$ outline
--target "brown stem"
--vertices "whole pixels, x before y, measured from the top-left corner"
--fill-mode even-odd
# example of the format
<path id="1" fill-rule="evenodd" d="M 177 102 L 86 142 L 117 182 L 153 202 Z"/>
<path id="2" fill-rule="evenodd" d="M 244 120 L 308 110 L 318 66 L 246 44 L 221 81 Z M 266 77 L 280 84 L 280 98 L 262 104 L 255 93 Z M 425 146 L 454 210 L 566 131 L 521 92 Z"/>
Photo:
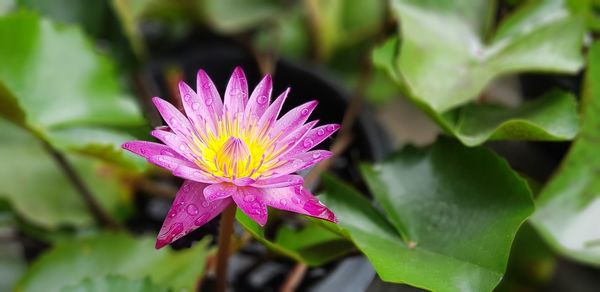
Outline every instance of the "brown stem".
<path id="1" fill-rule="evenodd" d="M 280 292 L 291 292 L 296 291 L 297 288 L 304 276 L 308 268 L 306 264 L 302 263 L 297 263 L 293 269 L 288 276 L 288 277 L 284 283 L 284 284 L 280 290 Z"/>
<path id="2" fill-rule="evenodd" d="M 216 277 L 217 275 L 215 292 L 224 292 L 227 284 L 227 269 L 231 246 L 231 236 L 233 232 L 233 223 L 235 218 L 236 208 L 236 204 L 231 204 L 222 212 L 221 216 L 219 233 L 218 244 L 219 246 L 217 254 Z"/>
<path id="3" fill-rule="evenodd" d="M 104 226 L 110 229 L 117 230 L 121 228 L 119 224 L 110 216 L 96 200 L 89 188 L 85 184 L 82 179 L 77 173 L 64 155 L 46 142 L 43 143 L 45 148 L 65 174 L 67 178 L 75 188 L 89 210 L 97 220 Z"/>

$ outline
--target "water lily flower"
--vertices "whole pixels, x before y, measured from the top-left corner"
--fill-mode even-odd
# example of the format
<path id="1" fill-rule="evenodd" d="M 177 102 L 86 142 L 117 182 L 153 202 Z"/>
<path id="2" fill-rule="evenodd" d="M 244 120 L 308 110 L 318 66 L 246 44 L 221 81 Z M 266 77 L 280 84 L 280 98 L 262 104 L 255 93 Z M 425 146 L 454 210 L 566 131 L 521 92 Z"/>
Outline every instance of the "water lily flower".
<path id="1" fill-rule="evenodd" d="M 202 70 L 198 71 L 196 92 L 183 82 L 178 83 L 185 115 L 169 103 L 157 97 L 153 97 L 153 102 L 168 126 L 155 129 L 151 134 L 165 144 L 143 141 L 131 141 L 123 144 L 123 148 L 143 157 L 152 163 L 171 171 L 174 175 L 185 179 L 169 211 L 157 238 L 156 248 L 160 248 L 174 241 L 211 220 L 233 202 L 249 217 L 262 226 L 267 222 L 267 206 L 336 222 L 336 216 L 303 186 L 303 177 L 293 173 L 307 168 L 331 156 L 331 152 L 324 150 L 310 150 L 339 129 L 339 125 L 331 124 L 315 127 L 318 121 L 306 122 L 317 105 L 317 101 L 311 101 L 297 107 L 278 118 L 282 106 L 289 92 L 289 88 L 271 103 L 272 80 L 269 75 L 265 76 L 249 97 L 247 81 L 243 70 L 239 67 L 234 70 L 226 88 L 223 102 L 210 77 Z"/>

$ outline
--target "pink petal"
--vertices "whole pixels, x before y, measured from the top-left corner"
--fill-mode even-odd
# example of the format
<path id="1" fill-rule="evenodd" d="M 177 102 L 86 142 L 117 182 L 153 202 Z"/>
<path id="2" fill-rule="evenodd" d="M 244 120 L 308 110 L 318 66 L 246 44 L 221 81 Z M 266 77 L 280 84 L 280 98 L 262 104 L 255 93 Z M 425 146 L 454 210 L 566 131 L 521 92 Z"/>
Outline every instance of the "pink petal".
<path id="1" fill-rule="evenodd" d="M 224 106 L 225 110 L 229 112 L 232 116 L 240 112 L 244 112 L 248 98 L 248 87 L 245 75 L 242 69 L 239 66 L 234 69 L 225 91 L 224 100 Z"/>
<path id="2" fill-rule="evenodd" d="M 270 102 L 271 95 L 272 89 L 272 79 L 270 75 L 266 75 L 257 86 L 252 93 L 245 109 L 245 117 L 249 118 L 255 116 L 257 120 L 261 117 L 268 107 Z"/>
<path id="3" fill-rule="evenodd" d="M 215 217 L 227 207 L 231 203 L 231 199 L 227 199 L 211 202 L 207 202 L 202 195 L 204 188 L 208 185 L 192 181 L 185 181 L 183 185 L 178 192 L 174 201 L 165 219 L 158 235 L 155 247 L 159 249 L 203 225 Z"/>
<path id="4" fill-rule="evenodd" d="M 145 141 L 130 141 L 123 144 L 122 148 L 145 158 L 149 158 L 156 155 L 168 155 L 176 157 L 184 160 L 183 156 L 182 156 L 173 150 L 169 147 L 165 145 L 157 143 Z"/>
<path id="5" fill-rule="evenodd" d="M 287 88 L 266 110 L 259 120 L 257 127 L 258 129 L 267 130 L 270 128 L 277 118 L 284 102 L 285 102 L 290 91 L 290 88 Z"/>
<path id="6" fill-rule="evenodd" d="M 152 100 L 158 110 L 165 121 L 174 132 L 181 135 L 185 137 L 191 137 L 195 133 L 188 119 L 178 110 L 174 106 L 162 99 L 155 96 Z"/>
<path id="7" fill-rule="evenodd" d="M 269 206 L 279 209 L 289 211 L 314 217 L 334 222 L 338 222 L 336 216 L 312 194 L 301 186 L 266 189 L 260 189 L 262 200 Z"/>
<path id="8" fill-rule="evenodd" d="M 303 178 L 299 175 L 286 175 L 272 178 L 260 179 L 251 185 L 252 187 L 261 188 L 278 188 L 298 185 L 302 185 L 304 183 Z"/>
<path id="9" fill-rule="evenodd" d="M 148 161 L 159 166 L 169 170 L 173 171 L 178 167 L 182 165 L 192 168 L 197 167 L 191 162 L 187 160 L 183 159 L 179 159 L 172 156 L 164 155 L 156 155 L 149 158 L 148 157 Z"/>
<path id="10" fill-rule="evenodd" d="M 332 152 L 325 150 L 315 150 L 308 152 L 302 153 L 287 159 L 285 163 L 281 166 L 271 169 L 264 175 L 267 176 L 277 177 L 302 170 L 312 166 L 319 162 L 328 158 L 332 156 Z"/>
<path id="11" fill-rule="evenodd" d="M 189 147 L 187 142 L 180 137 L 180 136 L 173 133 L 161 130 L 153 130 L 150 134 L 164 143 L 175 152 L 189 160 L 193 161 L 196 156 Z"/>
<path id="12" fill-rule="evenodd" d="M 208 107 L 187 84 L 183 82 L 179 82 L 179 86 L 180 94 L 182 98 L 182 102 L 187 116 L 194 126 L 194 129 L 198 131 L 204 129 L 208 125 L 212 131 L 212 133 L 216 133 L 216 124 L 212 117 Z"/>
<path id="13" fill-rule="evenodd" d="M 199 70 L 197 74 L 197 94 L 199 98 L 203 101 L 207 108 L 210 114 L 209 116 L 215 121 L 221 117 L 222 113 L 223 104 L 220 96 L 214 84 L 210 78 L 204 70 Z M 204 117 L 207 119 L 209 117 Z"/>
<path id="14" fill-rule="evenodd" d="M 173 175 L 174 175 L 185 179 L 203 183 L 218 183 L 221 181 L 209 173 L 196 167 L 191 167 L 183 165 L 179 165 L 172 171 Z"/>
<path id="15" fill-rule="evenodd" d="M 341 127 L 337 124 L 330 124 L 328 125 L 324 125 L 314 129 L 310 130 L 307 135 L 302 138 L 301 142 L 297 143 L 286 155 L 295 155 L 300 153 L 305 152 L 311 149 L 315 146 L 319 144 L 334 133 Z"/>
<path id="16" fill-rule="evenodd" d="M 219 184 L 214 184 L 207 186 L 204 190 L 203 194 L 206 200 L 210 202 L 224 199 L 233 195 L 237 191 L 237 187 L 230 183 L 217 183 Z"/>
<path id="17" fill-rule="evenodd" d="M 267 205 L 262 201 L 261 194 L 257 189 L 250 187 L 238 187 L 236 192 L 234 193 L 232 197 L 237 206 L 249 217 L 263 227 L 266 224 L 268 215 Z"/>
<path id="18" fill-rule="evenodd" d="M 299 143 L 301 142 L 304 137 L 318 122 L 318 120 L 312 121 L 296 129 L 287 135 L 283 134 L 277 142 L 277 148 L 283 150 L 276 156 L 278 157 L 288 152 L 292 149 Z"/>
<path id="19" fill-rule="evenodd" d="M 293 109 L 288 112 L 274 124 L 273 128 L 270 133 L 271 136 L 274 137 L 281 133 L 287 133 L 291 132 L 305 123 L 312 112 L 316 107 L 318 103 L 317 101 L 310 101 Z"/>

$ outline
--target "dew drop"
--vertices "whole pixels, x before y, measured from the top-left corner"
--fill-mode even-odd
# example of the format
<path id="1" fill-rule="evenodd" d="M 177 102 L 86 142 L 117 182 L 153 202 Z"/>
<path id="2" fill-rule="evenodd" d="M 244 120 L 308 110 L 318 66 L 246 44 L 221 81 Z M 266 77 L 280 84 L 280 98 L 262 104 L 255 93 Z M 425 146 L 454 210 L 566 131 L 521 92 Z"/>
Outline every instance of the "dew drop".
<path id="1" fill-rule="evenodd" d="M 292 199 L 291 199 L 294 204 L 300 204 L 301 202 L 301 200 L 300 199 L 296 197 L 292 197 Z"/>
<path id="2" fill-rule="evenodd" d="M 268 97 L 264 95 L 260 95 L 257 99 L 257 103 L 262 104 L 264 104 L 268 101 Z"/>
<path id="3" fill-rule="evenodd" d="M 248 195 L 244 197 L 244 201 L 249 202 L 253 202 L 255 199 L 254 195 Z"/>
<path id="4" fill-rule="evenodd" d="M 174 126 L 178 125 L 178 122 L 176 118 L 171 118 L 170 121 L 170 123 Z"/>
<path id="5" fill-rule="evenodd" d="M 170 236 L 173 237 L 174 237 L 180 234 L 183 230 L 183 228 L 184 228 L 182 223 L 175 223 L 171 228 Z"/>
<path id="6" fill-rule="evenodd" d="M 206 82 L 201 86 L 205 89 L 209 89 L 210 87 L 210 83 L 208 82 Z"/>
<path id="7" fill-rule="evenodd" d="M 184 100 L 187 101 L 189 101 L 191 97 L 190 94 L 185 94 L 184 96 Z"/>
<path id="8" fill-rule="evenodd" d="M 202 207 L 207 208 L 210 206 L 210 203 L 206 201 L 205 200 L 202 204 Z"/>
<path id="9" fill-rule="evenodd" d="M 181 151 L 185 151 L 186 149 L 186 145 L 185 144 L 181 144 L 180 143 L 179 148 Z"/>
<path id="10" fill-rule="evenodd" d="M 207 216 L 208 215 L 204 214 L 194 220 L 194 225 L 199 226 L 203 225 L 206 222 Z"/>
<path id="11" fill-rule="evenodd" d="M 198 214 L 199 212 L 199 211 L 196 205 L 192 204 L 189 204 L 186 209 L 186 211 L 189 215 L 194 216 Z"/>
<path id="12" fill-rule="evenodd" d="M 145 150 L 147 149 L 141 148 L 140 151 L 142 154 L 146 154 L 147 151 Z"/>
<path id="13" fill-rule="evenodd" d="M 309 138 L 306 138 L 303 142 L 303 146 L 307 148 L 309 148 L 313 146 L 314 144 L 313 140 Z"/>
<path id="14" fill-rule="evenodd" d="M 326 132 L 322 129 L 319 129 L 318 128 L 317 133 L 319 136 L 323 136 L 325 133 Z"/>
<path id="15" fill-rule="evenodd" d="M 304 109 L 301 111 L 301 115 L 306 116 L 309 112 L 309 110 L 308 109 Z"/>
<path id="16" fill-rule="evenodd" d="M 176 217 L 177 213 L 178 212 L 174 209 L 173 208 L 170 212 L 169 210 L 168 216 L 169 218 L 173 218 Z"/>
<path id="17" fill-rule="evenodd" d="M 287 205 L 287 201 L 284 199 L 280 199 L 280 201 L 279 201 L 281 205 L 286 206 Z"/>
<path id="18" fill-rule="evenodd" d="M 317 159 L 321 157 L 321 154 L 318 152 L 316 152 L 312 154 L 312 158 L 315 159 Z"/>
<path id="19" fill-rule="evenodd" d="M 208 106 L 209 106 L 213 103 L 213 99 L 212 98 L 208 98 L 205 100 L 205 104 Z"/>
<path id="20" fill-rule="evenodd" d="M 198 102 L 194 102 L 192 105 L 192 109 L 195 111 L 196 111 L 200 108 L 200 104 Z"/>
<path id="21" fill-rule="evenodd" d="M 332 132 L 336 129 L 335 128 L 333 125 L 329 125 L 326 127 L 327 131 Z"/>

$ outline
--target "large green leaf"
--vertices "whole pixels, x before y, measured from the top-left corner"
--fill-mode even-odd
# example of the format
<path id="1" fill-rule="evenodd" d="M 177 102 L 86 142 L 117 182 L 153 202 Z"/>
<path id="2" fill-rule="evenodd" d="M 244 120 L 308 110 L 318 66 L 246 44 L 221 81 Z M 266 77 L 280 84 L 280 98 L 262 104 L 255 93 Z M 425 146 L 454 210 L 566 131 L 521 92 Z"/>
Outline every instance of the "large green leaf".
<path id="1" fill-rule="evenodd" d="M 132 280 L 148 277 L 155 283 L 162 286 L 171 288 L 175 291 L 194 291 L 197 281 L 203 270 L 207 253 L 207 240 L 197 244 L 191 248 L 183 251 L 174 251 L 170 249 L 154 250 L 154 238 L 137 239 L 125 234 L 118 234 L 104 233 L 59 244 L 48 252 L 43 255 L 33 264 L 17 287 L 17 291 L 59 291 L 64 288 L 81 283 L 85 278 L 97 278 L 109 275 L 119 275 Z"/>
<path id="2" fill-rule="evenodd" d="M 14 209 L 24 218 L 38 226 L 49 228 L 56 228 L 62 225 L 84 226 L 93 223 L 93 218 L 86 208 L 82 199 L 55 161 L 48 154 L 39 141 L 26 131 L 0 118 L 0 156 L 2 160 L 0 167 L 0 198 L 4 198 L 9 201 Z M 122 182 L 118 170 L 108 164 L 80 155 L 66 155 L 68 159 L 93 193 L 100 204 L 113 215 L 122 218 L 129 209 L 132 189 Z"/>
<path id="3" fill-rule="evenodd" d="M 530 1 L 504 20 L 494 33 L 491 29 L 495 8 L 494 1 L 467 0 L 459 1 L 392 0 L 392 11 L 399 20 L 402 39 L 401 47 L 391 65 L 402 82 L 414 97 L 436 112 L 445 112 L 457 106 L 476 99 L 489 82 L 504 74 L 527 71 L 562 72 L 574 73 L 581 68 L 583 61 L 580 53 L 585 24 L 579 15 L 572 14 L 563 0 Z"/>
<path id="4" fill-rule="evenodd" d="M 471 103 L 444 113 L 437 112 L 425 101 L 411 93 L 407 86 L 401 79 L 400 74 L 393 66 L 399 42 L 397 38 L 392 38 L 374 51 L 373 60 L 376 65 L 386 70 L 390 76 L 400 83 L 399 89 L 414 102 L 418 105 L 442 127 L 446 133 L 456 137 L 465 145 L 472 146 L 481 144 L 488 140 L 527 140 L 560 141 L 573 139 L 578 131 L 578 119 L 576 100 L 571 94 L 560 91 L 553 91 L 533 100 L 527 101 L 517 107 L 507 107 L 496 105 L 489 105 L 478 103 Z"/>
<path id="5" fill-rule="evenodd" d="M 224 0 L 207 0 L 203 2 L 203 9 L 210 24 L 218 30 L 227 33 L 233 33 L 246 31 L 254 29 L 257 25 L 265 24 L 270 21 L 274 21 L 285 13 L 283 2 L 275 0 L 262 0 L 246 1 Z"/>
<path id="6" fill-rule="evenodd" d="M 589 55 L 589 68 L 587 73 L 586 90 L 583 103 L 584 111 L 582 129 L 554 177 L 543 189 L 537 201 L 537 210 L 532 219 L 534 225 L 547 240 L 560 251 L 566 255 L 584 262 L 600 265 L 600 229 L 598 225 L 600 214 L 600 180 L 598 174 L 600 167 L 600 160 L 598 154 L 600 147 L 600 43 L 596 42 L 591 49 Z"/>
<path id="7" fill-rule="evenodd" d="M 56 133 L 66 131 L 73 127 L 77 128 L 84 127 L 98 128 L 121 138 L 108 141 L 101 139 L 86 139 L 86 144 L 78 143 L 77 148 L 93 147 L 112 147 L 112 151 L 118 151 L 120 142 L 130 137 L 110 127 L 138 126 L 145 124 L 140 111 L 130 96 L 124 93 L 118 81 L 112 63 L 106 57 L 95 52 L 92 44 L 77 27 L 55 24 L 30 12 L 21 11 L 17 13 L 4 16 L 0 19 L 0 61 L 0 104 L 9 106 L 0 108 L 0 115 L 29 130 L 38 137 L 55 144 Z M 65 149 L 70 146 L 57 143 Z M 91 150 L 89 154 L 97 154 Z"/>
<path id="8" fill-rule="evenodd" d="M 283 226 L 278 229 L 275 240 L 268 239 L 265 235 L 265 229 L 248 217 L 242 212 L 239 209 L 236 214 L 237 221 L 254 237 L 268 248 L 277 253 L 286 256 L 299 262 L 305 263 L 311 266 L 319 266 L 345 255 L 354 250 L 354 246 L 346 239 L 312 221 L 307 221 L 304 227 L 297 229 L 287 226 Z"/>
<path id="9" fill-rule="evenodd" d="M 98 292 L 115 291 L 138 292 L 167 292 L 168 289 L 154 285 L 149 278 L 139 279 L 133 280 L 120 276 L 109 275 L 109 276 L 93 278 L 87 278 L 80 283 L 63 289 L 62 292 Z"/>
<path id="10" fill-rule="evenodd" d="M 513 239 L 519 227 L 533 210 L 533 203 L 526 182 L 513 172 L 506 162 L 484 148 L 468 148 L 450 140 L 443 139 L 424 151 L 408 148 L 380 164 L 363 166 L 363 173 L 376 200 L 383 210 L 375 207 L 364 197 L 349 187 L 332 178 L 326 178 L 326 192 L 323 200 L 339 218 L 339 225 L 347 230 L 351 238 L 357 246 L 369 259 L 379 275 L 384 281 L 409 284 L 421 288 L 438 291 L 491 291 L 503 277 Z"/>

